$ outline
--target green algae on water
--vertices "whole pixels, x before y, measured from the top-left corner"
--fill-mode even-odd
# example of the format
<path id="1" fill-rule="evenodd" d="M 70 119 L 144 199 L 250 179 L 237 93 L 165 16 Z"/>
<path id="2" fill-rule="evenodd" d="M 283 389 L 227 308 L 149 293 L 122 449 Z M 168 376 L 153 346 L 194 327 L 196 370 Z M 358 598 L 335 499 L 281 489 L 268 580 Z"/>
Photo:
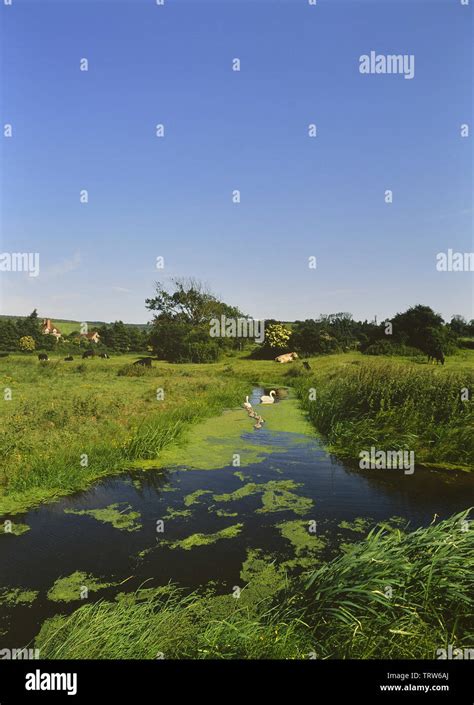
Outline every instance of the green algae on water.
<path id="1" fill-rule="evenodd" d="M 243 527 L 243 523 L 238 523 L 221 530 L 212 534 L 197 533 L 187 537 L 184 539 L 168 543 L 169 548 L 173 549 L 180 548 L 184 550 L 190 550 L 195 547 L 212 544 L 222 539 L 230 539 L 236 537 L 241 531 Z"/>
<path id="2" fill-rule="evenodd" d="M 264 598 L 270 598 L 289 584 L 288 583 L 286 573 L 271 557 L 265 554 L 259 549 L 248 549 L 247 556 L 241 568 L 240 575 L 241 580 L 248 584 L 240 594 L 240 601 L 244 601 L 254 603 Z"/>
<path id="3" fill-rule="evenodd" d="M 358 517 L 351 522 L 344 520 L 339 523 L 338 526 L 343 529 L 349 530 L 356 533 L 366 533 L 373 522 L 373 520 L 366 518 L 362 517 Z"/>
<path id="4" fill-rule="evenodd" d="M 248 475 L 246 475 L 241 471 L 237 471 L 233 473 L 236 477 L 238 477 L 242 482 L 246 482 L 244 481 L 248 480 L 252 478 Z"/>
<path id="5" fill-rule="evenodd" d="M 98 591 L 104 588 L 116 585 L 116 583 L 108 582 L 101 582 L 93 576 L 84 572 L 77 571 L 68 576 L 57 579 L 46 595 L 49 600 L 57 602 L 70 602 L 76 600 L 85 599 L 89 593 Z"/>
<path id="6" fill-rule="evenodd" d="M 200 489 L 184 497 L 184 504 L 188 507 L 193 505 L 199 503 L 199 498 L 206 494 L 211 494 L 210 490 L 200 490 Z"/>
<path id="7" fill-rule="evenodd" d="M 0 535 L 13 535 L 18 536 L 27 532 L 31 529 L 27 524 L 17 523 L 9 520 L 5 520 L 4 522 L 0 524 Z"/>
<path id="8" fill-rule="evenodd" d="M 291 543 L 295 557 L 283 563 L 283 566 L 290 569 L 299 567 L 302 568 L 309 568 L 315 565 L 318 555 L 326 545 L 326 540 L 310 531 L 310 522 L 303 520 L 295 520 L 278 524 L 277 526 L 282 536 Z"/>
<path id="9" fill-rule="evenodd" d="M 162 518 L 166 520 L 171 520 L 177 518 L 183 518 L 191 516 L 192 514 L 191 510 L 187 509 L 182 510 L 174 509 L 170 506 L 166 511 L 166 515 Z"/>
<path id="10" fill-rule="evenodd" d="M 5 588 L 0 590 L 0 605 L 4 604 L 9 606 L 20 605 L 25 605 L 29 606 L 35 600 L 39 593 L 38 591 L 30 590 L 22 590 L 18 588 L 13 588 L 9 589 Z"/>
<path id="11" fill-rule="evenodd" d="M 301 486 L 301 483 L 297 483 L 292 480 L 272 480 L 266 483 L 247 483 L 233 492 L 213 495 L 213 499 L 218 502 L 228 502 L 237 501 L 249 496 L 262 493 L 262 507 L 256 510 L 257 513 L 270 513 L 282 511 L 291 511 L 297 514 L 302 515 L 310 511 L 313 505 L 313 501 L 309 498 L 302 497 L 290 491 Z"/>
<path id="12" fill-rule="evenodd" d="M 238 513 L 225 510 L 226 509 L 217 509 L 216 511 L 215 509 L 215 514 L 220 517 L 234 517 L 238 516 Z"/>
<path id="13" fill-rule="evenodd" d="M 70 514 L 90 516 L 103 523 L 109 524 L 117 529 L 131 532 L 141 529 L 141 523 L 138 521 L 141 516 L 140 512 L 132 511 L 131 505 L 124 503 L 116 503 L 101 509 L 83 510 L 65 509 L 64 512 Z"/>

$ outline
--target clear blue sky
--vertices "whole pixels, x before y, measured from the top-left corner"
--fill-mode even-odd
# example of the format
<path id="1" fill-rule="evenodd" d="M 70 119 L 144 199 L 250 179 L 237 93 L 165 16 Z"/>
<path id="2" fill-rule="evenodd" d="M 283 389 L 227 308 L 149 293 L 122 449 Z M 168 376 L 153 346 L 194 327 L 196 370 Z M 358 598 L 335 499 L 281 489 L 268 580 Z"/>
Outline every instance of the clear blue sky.
<path id="1" fill-rule="evenodd" d="M 227 301 L 258 318 L 301 319 L 335 311 L 351 311 L 356 318 L 386 317 L 417 303 L 429 304 L 446 318 L 457 313 L 473 318 L 472 272 L 436 272 L 436 253 L 451 250 L 472 251 L 472 138 L 460 138 L 460 124 L 472 122 L 472 4 L 464 8 L 458 0 L 319 1 L 314 8 L 304 0 L 231 1 L 168 0 L 159 8 L 153 0 L 56 2 L 13 0 L 13 7 L 0 7 L 2 26 L 2 123 L 13 123 L 14 137 L 2 138 L 1 251 L 40 252 L 41 276 L 5 272 L 1 277 L 1 313 L 27 314 L 36 306 L 42 315 L 83 320 L 149 321 L 144 305 L 158 276 L 196 276 Z M 359 56 L 373 51 L 385 54 L 415 54 L 415 77 L 359 74 Z M 165 272 L 155 271 L 156 256 L 165 256 Z M 317 123 L 318 138 L 307 137 L 307 124 Z M 155 138 L 155 124 L 165 123 L 165 138 Z M 80 189 L 89 189 L 89 204 L 79 204 Z M 393 189 L 394 204 L 384 204 L 384 189 Z M 241 58 L 241 73 L 230 70 L 234 57 Z M 242 202 L 232 204 L 232 189 L 240 189 Z M 308 269 L 308 256 L 317 256 L 317 270 Z M 89 59 L 89 72 L 79 71 L 79 60 Z"/>

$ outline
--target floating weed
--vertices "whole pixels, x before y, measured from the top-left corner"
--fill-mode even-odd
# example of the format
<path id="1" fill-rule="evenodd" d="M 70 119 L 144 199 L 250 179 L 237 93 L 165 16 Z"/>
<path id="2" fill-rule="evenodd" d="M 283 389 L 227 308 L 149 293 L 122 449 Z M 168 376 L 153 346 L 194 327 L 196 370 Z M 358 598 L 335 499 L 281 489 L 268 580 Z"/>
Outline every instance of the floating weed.
<path id="1" fill-rule="evenodd" d="M 225 528 L 217 532 L 210 534 L 197 533 L 187 537 L 184 539 L 173 542 L 168 542 L 168 546 L 172 549 L 179 548 L 185 550 L 190 550 L 193 548 L 198 546 L 209 545 L 223 539 L 230 539 L 236 537 L 241 531 L 243 527 L 243 523 L 239 523 Z"/>
<path id="2" fill-rule="evenodd" d="M 27 532 L 30 530 L 30 527 L 26 524 L 11 522 L 5 522 L 2 524 L 0 524 L 0 535 L 13 535 L 18 536 Z"/>
<path id="3" fill-rule="evenodd" d="M 142 515 L 139 512 L 131 511 L 131 506 L 127 504 L 116 503 L 102 509 L 84 510 L 65 509 L 64 512 L 70 514 L 90 516 L 103 523 L 110 524 L 115 528 L 126 531 L 135 531 L 140 529 L 141 525 L 138 521 Z"/>
<path id="4" fill-rule="evenodd" d="M 93 576 L 84 572 L 76 571 L 69 576 L 60 578 L 56 580 L 50 589 L 47 594 L 48 599 L 55 602 L 70 602 L 79 599 L 90 592 L 96 592 L 104 588 L 115 585 L 118 583 L 105 582 L 101 582 Z"/>
<path id="5" fill-rule="evenodd" d="M 207 490 L 196 490 L 196 491 L 184 497 L 184 504 L 188 507 L 199 503 L 199 498 L 207 494 L 211 494 L 211 491 Z"/>
<path id="6" fill-rule="evenodd" d="M 17 605 L 30 605 L 38 596 L 38 591 L 28 590 L 22 590 L 18 588 L 6 589 L 0 589 L 0 605 L 5 604 L 10 606 Z"/>
<path id="7" fill-rule="evenodd" d="M 183 518 L 191 516 L 192 514 L 191 510 L 187 509 L 183 510 L 174 509 L 170 507 L 166 509 L 166 513 L 163 519 L 167 520 L 171 520 L 177 518 Z"/>

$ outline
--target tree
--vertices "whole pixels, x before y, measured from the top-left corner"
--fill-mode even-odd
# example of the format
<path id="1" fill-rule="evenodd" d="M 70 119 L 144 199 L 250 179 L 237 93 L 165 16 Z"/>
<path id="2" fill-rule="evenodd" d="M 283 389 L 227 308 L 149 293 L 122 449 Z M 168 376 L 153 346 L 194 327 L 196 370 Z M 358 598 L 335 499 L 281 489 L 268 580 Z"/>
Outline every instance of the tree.
<path id="1" fill-rule="evenodd" d="M 18 345 L 19 349 L 23 352 L 30 352 L 35 350 L 36 346 L 35 340 L 30 336 L 22 336 L 19 340 Z"/>
<path id="2" fill-rule="evenodd" d="M 397 314 L 392 320 L 393 328 L 393 336 L 398 341 L 420 349 L 425 351 L 425 344 L 429 329 L 441 329 L 444 323 L 442 317 L 434 312 L 430 307 L 422 305 L 418 305 L 408 309 L 406 312 Z"/>
<path id="3" fill-rule="evenodd" d="M 210 325 L 212 320 L 224 316 L 228 319 L 244 317 L 239 310 L 221 301 L 200 282 L 193 278 L 189 279 L 173 279 L 171 290 L 166 289 L 163 284 L 156 282 L 156 296 L 146 300 L 146 307 L 154 313 L 149 341 L 156 355 L 171 362 L 206 362 L 216 360 L 224 349 L 232 347 L 236 341 L 225 336 L 217 337 L 210 337 Z"/>
<path id="4" fill-rule="evenodd" d="M 32 313 L 28 317 L 21 319 L 17 319 L 16 324 L 17 330 L 20 337 L 28 336 L 32 337 L 37 344 L 40 343 L 42 335 L 40 328 L 40 325 L 38 317 L 37 311 L 35 308 Z"/>
<path id="5" fill-rule="evenodd" d="M 19 335 L 15 321 L 8 319 L 0 319 L 0 349 L 6 351 L 13 351 L 17 349 L 18 345 Z"/>
<path id="6" fill-rule="evenodd" d="M 269 324 L 266 329 L 265 334 L 265 341 L 271 348 L 280 349 L 285 349 L 291 336 L 291 331 L 282 324 L 280 323 Z"/>

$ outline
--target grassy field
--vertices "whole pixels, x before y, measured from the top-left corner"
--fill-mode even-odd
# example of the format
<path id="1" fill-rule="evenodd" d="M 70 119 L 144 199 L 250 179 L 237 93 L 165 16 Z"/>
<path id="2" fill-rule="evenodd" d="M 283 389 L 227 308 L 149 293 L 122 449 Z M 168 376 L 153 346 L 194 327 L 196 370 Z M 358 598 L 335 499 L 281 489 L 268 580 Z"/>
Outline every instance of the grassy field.
<path id="1" fill-rule="evenodd" d="M 198 420 L 220 414 L 223 409 L 240 405 L 253 386 L 294 386 L 317 429 L 326 436 L 331 447 L 342 456 L 355 460 L 361 447 L 379 443 L 394 449 L 407 445 L 415 449 L 420 462 L 468 469 L 473 466 L 472 401 L 460 402 L 461 388 L 468 388 L 472 394 L 474 374 L 474 351 L 466 350 L 448 359 L 444 368 L 411 359 L 367 358 L 355 352 L 310 359 L 311 372 L 307 373 L 299 362 L 289 365 L 232 357 L 218 363 L 205 365 L 156 363 L 151 371 L 130 366 L 135 357 L 127 355 L 67 363 L 53 355 L 48 363 L 39 364 L 36 355 L 13 355 L 0 359 L 0 389 L 11 390 L 11 401 L 4 395 L 0 410 L 0 516 L 21 511 L 40 502 L 84 488 L 99 477 L 119 472 L 137 461 L 152 461 Z M 311 387 L 317 390 L 317 401 L 308 403 L 308 391 Z"/>
<path id="2" fill-rule="evenodd" d="M 473 641 L 471 579 L 474 566 L 474 532 L 460 529 L 466 513 L 406 535 L 400 530 L 372 530 L 363 542 L 352 545 L 350 552 L 324 565 L 313 573 L 309 581 L 289 580 L 279 566 L 258 557 L 249 559 L 242 567 L 241 578 L 247 584 L 237 600 L 230 594 L 217 594 L 213 589 L 187 594 L 176 586 L 143 589 L 133 594 L 120 594 L 114 602 L 101 601 L 81 607 L 67 617 L 57 616 L 44 623 L 35 643 L 43 658 L 136 659 L 170 658 L 217 659 L 340 658 L 436 658 L 438 648 L 469 646 Z"/>

